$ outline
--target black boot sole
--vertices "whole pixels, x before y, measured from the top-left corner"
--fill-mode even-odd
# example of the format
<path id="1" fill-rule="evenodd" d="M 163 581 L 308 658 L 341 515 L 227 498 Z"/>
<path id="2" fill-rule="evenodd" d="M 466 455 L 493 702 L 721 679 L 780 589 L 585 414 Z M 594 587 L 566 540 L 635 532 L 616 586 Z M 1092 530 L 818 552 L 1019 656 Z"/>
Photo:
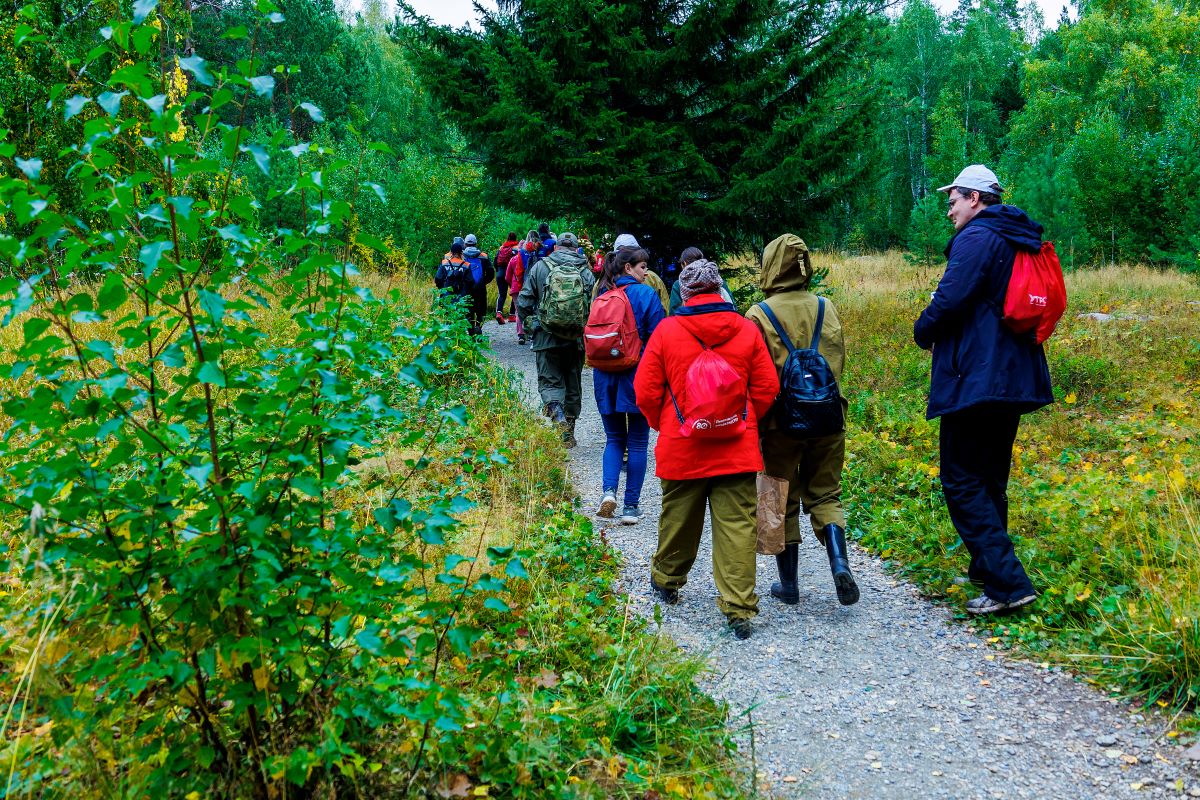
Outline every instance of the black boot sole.
<path id="1" fill-rule="evenodd" d="M 860 592 L 854 579 L 851 573 L 847 571 L 834 574 L 834 579 L 835 587 L 840 604 L 848 606 L 857 603 L 860 598 Z"/>
<path id="2" fill-rule="evenodd" d="M 798 590 L 791 593 L 786 592 L 778 582 L 772 584 L 770 590 L 770 594 L 781 602 L 788 605 L 796 605 L 799 601 L 799 595 Z"/>

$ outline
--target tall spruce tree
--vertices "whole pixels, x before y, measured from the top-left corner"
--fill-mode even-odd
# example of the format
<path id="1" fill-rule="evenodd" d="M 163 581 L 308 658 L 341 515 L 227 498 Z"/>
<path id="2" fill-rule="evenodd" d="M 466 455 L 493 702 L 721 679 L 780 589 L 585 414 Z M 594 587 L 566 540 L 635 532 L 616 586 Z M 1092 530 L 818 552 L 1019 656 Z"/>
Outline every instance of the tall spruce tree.
<path id="1" fill-rule="evenodd" d="M 429 86 L 485 160 L 489 174 L 506 188 L 505 203 L 539 216 L 574 215 L 608 228 L 651 234 L 660 251 L 694 243 L 722 249 L 758 244 L 790 228 L 803 233 L 806 219 L 829 206 L 839 190 L 853 183 L 869 165 L 853 158 L 872 112 L 869 94 L 851 82 L 872 21 L 858 0 L 649 0 L 639 3 L 611 3 L 604 0 L 502 0 L 498 12 L 481 12 L 482 31 L 436 27 L 409 14 L 415 41 L 427 50 L 417 60 Z"/>

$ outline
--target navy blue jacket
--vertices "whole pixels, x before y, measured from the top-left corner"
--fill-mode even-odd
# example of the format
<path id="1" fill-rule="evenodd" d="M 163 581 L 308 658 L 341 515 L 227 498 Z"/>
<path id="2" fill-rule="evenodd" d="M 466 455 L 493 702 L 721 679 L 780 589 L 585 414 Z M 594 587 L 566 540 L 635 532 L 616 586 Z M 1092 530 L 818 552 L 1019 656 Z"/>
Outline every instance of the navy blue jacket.
<path id="1" fill-rule="evenodd" d="M 620 413 L 641 413 L 637 405 L 633 383 L 637 365 L 622 372 L 609 372 L 593 369 L 594 392 L 599 413 L 603 414 Z M 622 276 L 616 280 L 616 287 L 627 286 L 626 293 L 631 305 L 644 351 L 651 334 L 665 316 L 660 298 L 654 289 L 628 276 Z"/>
<path id="2" fill-rule="evenodd" d="M 999 403 L 1016 407 L 1022 414 L 1053 402 L 1049 370 L 1042 346 L 1036 343 L 1032 334 L 1016 335 L 1001 322 L 1006 291 L 1017 250 L 1039 251 L 1043 226 L 1029 219 L 1023 210 L 1011 205 L 997 205 L 984 208 L 951 239 L 946 249 L 948 264 L 931 301 L 914 325 L 914 338 L 918 346 L 933 351 L 927 419 L 986 403 Z"/>

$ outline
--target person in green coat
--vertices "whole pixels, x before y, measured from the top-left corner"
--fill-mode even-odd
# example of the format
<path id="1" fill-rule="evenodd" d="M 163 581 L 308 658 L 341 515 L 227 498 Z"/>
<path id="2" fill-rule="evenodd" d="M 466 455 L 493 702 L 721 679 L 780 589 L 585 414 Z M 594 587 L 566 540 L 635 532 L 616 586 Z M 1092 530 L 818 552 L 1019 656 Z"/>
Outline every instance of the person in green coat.
<path id="1" fill-rule="evenodd" d="M 771 586 L 771 594 L 785 604 L 799 603 L 797 576 L 800 535 L 799 517 L 802 510 L 807 513 L 816 536 L 826 549 L 839 602 L 846 606 L 858 602 L 859 591 L 849 566 L 845 532 L 845 514 L 841 500 L 841 481 L 845 452 L 845 431 L 811 439 L 796 439 L 779 430 L 769 415 L 759 431 L 766 475 L 789 481 L 785 523 L 785 550 L 776 556 L 780 580 Z M 788 233 L 770 242 L 764 250 L 759 283 L 771 310 L 796 348 L 810 347 L 818 315 L 818 296 L 809 290 L 814 270 L 806 243 L 798 236 Z M 840 384 L 845 358 L 843 330 L 835 306 L 826 298 L 818 349 Z M 761 332 L 779 374 L 790 352 L 763 310 L 756 304 L 745 314 Z M 843 397 L 843 415 L 847 405 Z"/>

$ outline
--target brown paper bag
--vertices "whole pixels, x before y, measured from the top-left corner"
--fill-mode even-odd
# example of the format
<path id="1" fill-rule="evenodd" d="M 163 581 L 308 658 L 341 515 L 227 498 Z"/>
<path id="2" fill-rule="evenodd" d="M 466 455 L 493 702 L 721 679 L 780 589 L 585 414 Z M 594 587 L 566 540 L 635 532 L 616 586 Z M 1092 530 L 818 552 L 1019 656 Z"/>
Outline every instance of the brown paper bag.
<path id="1" fill-rule="evenodd" d="M 760 472 L 757 476 L 757 535 L 756 552 L 763 555 L 774 555 L 783 551 L 785 546 L 785 521 L 788 489 L 788 481 L 770 476 Z"/>

